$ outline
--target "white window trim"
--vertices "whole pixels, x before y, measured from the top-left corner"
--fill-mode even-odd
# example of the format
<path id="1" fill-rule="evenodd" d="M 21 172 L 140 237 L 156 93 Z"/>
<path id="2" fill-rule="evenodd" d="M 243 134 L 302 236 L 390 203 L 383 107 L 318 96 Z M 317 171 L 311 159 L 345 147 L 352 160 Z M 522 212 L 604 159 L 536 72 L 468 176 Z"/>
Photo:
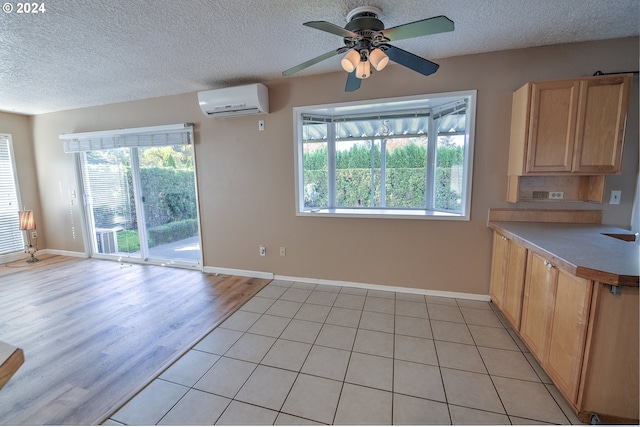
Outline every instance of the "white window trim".
<path id="1" fill-rule="evenodd" d="M 295 184 L 296 188 L 295 197 L 295 204 L 296 216 L 359 218 L 410 219 L 469 221 L 471 213 L 471 204 L 473 168 L 477 90 L 465 90 L 461 91 L 391 98 L 295 107 L 293 109 L 294 139 Z M 303 130 L 303 124 L 302 115 L 312 110 L 342 107 L 356 107 L 382 103 L 456 97 L 463 97 L 466 96 L 470 97 L 471 101 L 467 109 L 467 123 L 466 121 L 464 168 L 466 172 L 466 178 L 461 199 L 461 214 L 433 209 L 347 208 L 323 209 L 304 209 L 303 202 L 304 198 L 302 181 L 303 175 L 303 152 L 300 148 L 300 140 Z M 335 162 L 329 153 L 329 165 Z M 329 166 L 329 174 L 333 167 Z M 329 191 L 333 191 L 330 186 Z"/>
<path id="2" fill-rule="evenodd" d="M 8 134 L 0 133 L 0 139 L 7 141 L 9 156 L 9 160 L 11 164 L 13 176 L 13 181 L 16 200 L 18 205 L 16 211 L 16 225 L 18 225 L 18 219 L 17 212 L 21 210 L 22 203 L 21 198 L 17 167 L 12 139 L 12 135 Z M 12 242 L 17 243 L 22 242 L 18 245 L 16 245 L 16 251 L 0 254 L 0 262 L 6 261 L 8 256 L 24 251 L 24 247 L 25 243 L 24 238 L 23 231 L 16 228 L 16 235 L 19 242 Z"/>

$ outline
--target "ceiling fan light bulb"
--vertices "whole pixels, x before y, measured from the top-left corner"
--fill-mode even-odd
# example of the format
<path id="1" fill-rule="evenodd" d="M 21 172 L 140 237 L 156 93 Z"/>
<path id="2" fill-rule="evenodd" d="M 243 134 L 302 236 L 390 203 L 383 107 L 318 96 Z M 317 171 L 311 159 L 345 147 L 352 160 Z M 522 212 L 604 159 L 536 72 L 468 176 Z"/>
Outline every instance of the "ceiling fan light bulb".
<path id="1" fill-rule="evenodd" d="M 356 50 L 352 50 L 346 54 L 341 61 L 341 65 L 344 70 L 349 73 L 353 72 L 356 68 L 360 62 L 360 54 Z"/>
<path id="2" fill-rule="evenodd" d="M 369 56 L 369 59 L 374 68 L 378 71 L 380 71 L 385 68 L 389 61 L 389 58 L 381 49 L 377 48 L 372 50 Z"/>
<path id="3" fill-rule="evenodd" d="M 371 74 L 370 66 L 370 62 L 368 61 L 361 61 L 358 65 L 356 69 L 356 77 L 360 79 L 364 79 L 368 78 Z"/>

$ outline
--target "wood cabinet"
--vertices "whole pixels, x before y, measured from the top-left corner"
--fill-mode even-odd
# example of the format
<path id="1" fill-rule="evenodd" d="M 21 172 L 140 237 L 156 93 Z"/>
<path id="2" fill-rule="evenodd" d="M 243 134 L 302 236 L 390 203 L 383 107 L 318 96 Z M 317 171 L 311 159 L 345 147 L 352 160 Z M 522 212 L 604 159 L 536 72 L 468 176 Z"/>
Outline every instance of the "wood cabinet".
<path id="1" fill-rule="evenodd" d="M 572 171 L 576 173 L 597 174 L 619 174 L 621 170 L 621 164 L 624 136 L 631 83 L 631 74 L 622 76 L 607 76 L 580 80 L 580 96 L 576 128 L 576 141 L 573 153 L 573 160 Z"/>
<path id="2" fill-rule="evenodd" d="M 520 328 L 518 332 L 521 338 L 560 391 L 570 403 L 582 421 L 588 422 L 591 413 L 597 413 L 603 421 L 618 423 L 638 419 L 638 287 L 623 287 L 620 296 L 611 292 L 611 286 L 575 276 L 554 265 L 544 257 L 532 251 L 528 251 Z"/>
<path id="3" fill-rule="evenodd" d="M 513 115 L 524 115 L 523 120 L 528 122 L 528 132 L 526 127 L 522 129 L 512 129 L 512 141 L 524 145 L 526 152 L 523 158 L 518 160 L 524 164 L 518 165 L 524 169 L 516 168 L 516 175 L 556 172 L 570 172 L 572 167 L 573 148 L 575 139 L 580 82 L 575 80 L 529 83 L 517 91 L 520 102 L 514 105 Z M 513 132 L 521 133 L 523 129 L 524 134 L 515 134 Z"/>
<path id="4" fill-rule="evenodd" d="M 527 83 L 513 94 L 513 102 L 508 172 L 509 178 L 508 201 L 549 199 L 534 196 L 533 192 L 564 192 L 562 200 L 602 201 L 604 189 L 605 175 L 620 173 L 626 120 L 632 75 L 619 75 L 592 77 L 564 80 Z M 551 177 L 560 175 L 565 177 L 559 180 Z"/>
<path id="5" fill-rule="evenodd" d="M 557 270 L 546 259 L 535 253 L 529 251 L 524 293 L 523 294 L 523 305 L 520 332 L 522 339 L 536 358 L 543 364 L 548 346 L 550 334 L 551 317 L 553 309 L 554 299 L 557 283 Z"/>
<path id="6" fill-rule="evenodd" d="M 494 231 L 493 236 L 493 244 L 492 261 L 490 281 L 490 296 L 493 303 L 503 310 L 504 304 L 505 282 L 507 273 L 507 269 L 509 242 L 506 237 Z"/>
<path id="7" fill-rule="evenodd" d="M 638 281 L 629 279 L 638 275 L 638 251 L 634 243 L 625 243 L 604 235 L 606 227 L 590 224 L 600 220 L 596 217 L 576 216 L 578 211 L 566 211 L 567 217 L 555 211 L 526 211 L 515 215 L 512 210 L 490 213 L 490 227 L 494 230 L 490 291 L 491 299 L 509 321 L 518 335 L 582 421 L 588 424 L 592 413 L 596 413 L 603 423 L 637 423 L 640 416 L 639 376 L 640 331 L 640 310 Z M 610 274 L 596 267 L 605 265 L 626 272 L 624 276 Z M 596 243 L 602 250 L 594 254 L 581 246 Z M 536 215 L 537 224 L 526 224 L 531 215 Z M 567 241 L 575 250 L 575 258 L 567 251 Z M 608 259 L 604 264 L 594 260 L 594 255 Z M 589 224 L 575 224 L 576 219 Z M 636 267 L 622 267 L 630 262 Z M 631 255 L 627 260 L 622 253 Z M 547 225 L 542 219 L 553 222 Z"/>
<path id="8" fill-rule="evenodd" d="M 521 246 L 501 234 L 494 232 L 494 239 L 490 289 L 490 295 L 493 302 L 497 305 L 514 328 L 518 329 L 520 325 L 520 320 L 522 304 L 522 294 L 524 286 L 524 275 L 527 258 L 527 250 Z"/>
<path id="9" fill-rule="evenodd" d="M 639 323 L 639 288 L 623 286 L 620 294 L 612 293 L 609 285 L 595 282 L 590 311 L 590 321 L 588 326 L 581 380 L 576 406 L 582 413 L 580 418 L 586 422 L 590 412 L 616 416 L 606 421 L 613 423 L 627 422 L 631 420 L 638 424 L 639 412 Z"/>
<path id="10" fill-rule="evenodd" d="M 589 316 L 589 309 L 593 283 L 588 280 L 574 276 L 558 268 L 557 280 L 552 312 L 550 318 L 549 341 L 547 351 L 544 359 L 550 376 L 571 402 L 575 402 L 577 397 Z"/>

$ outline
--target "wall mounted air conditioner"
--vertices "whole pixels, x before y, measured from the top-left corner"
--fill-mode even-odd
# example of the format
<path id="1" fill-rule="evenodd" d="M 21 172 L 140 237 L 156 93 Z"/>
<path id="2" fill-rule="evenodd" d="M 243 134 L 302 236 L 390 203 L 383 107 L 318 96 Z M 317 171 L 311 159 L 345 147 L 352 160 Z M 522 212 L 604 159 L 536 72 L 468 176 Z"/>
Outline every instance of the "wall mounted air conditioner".
<path id="1" fill-rule="evenodd" d="M 211 117 L 218 118 L 267 113 L 269 112 L 268 89 L 264 84 L 253 84 L 198 92 L 198 99 L 200 107 L 205 114 Z"/>

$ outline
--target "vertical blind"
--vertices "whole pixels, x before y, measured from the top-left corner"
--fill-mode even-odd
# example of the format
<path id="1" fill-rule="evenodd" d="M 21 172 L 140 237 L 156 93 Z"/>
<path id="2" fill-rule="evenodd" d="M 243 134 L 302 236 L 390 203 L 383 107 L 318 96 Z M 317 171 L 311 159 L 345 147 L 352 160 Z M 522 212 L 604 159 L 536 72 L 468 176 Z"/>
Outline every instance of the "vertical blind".
<path id="1" fill-rule="evenodd" d="M 20 210 L 17 189 L 15 168 L 10 138 L 5 135 L 0 135 L 0 255 L 19 251 L 24 249 L 23 233 L 19 228 L 19 220 L 18 211 Z"/>

